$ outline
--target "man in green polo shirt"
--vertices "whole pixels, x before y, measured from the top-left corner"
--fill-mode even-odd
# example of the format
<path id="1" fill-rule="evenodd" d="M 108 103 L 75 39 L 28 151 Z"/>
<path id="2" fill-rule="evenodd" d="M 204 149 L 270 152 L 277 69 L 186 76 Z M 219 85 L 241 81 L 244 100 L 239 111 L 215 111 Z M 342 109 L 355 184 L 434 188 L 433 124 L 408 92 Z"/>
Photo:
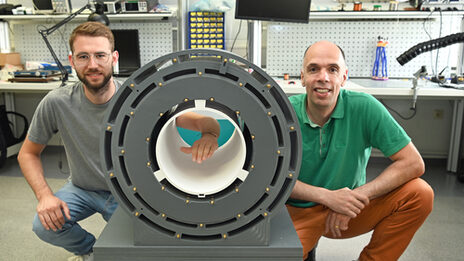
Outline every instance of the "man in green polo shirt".
<path id="1" fill-rule="evenodd" d="M 287 203 L 287 207 L 303 247 L 305 260 L 315 260 L 315 247 L 321 236 L 332 238 L 347 238 L 374 231 L 369 243 L 360 254 L 359 260 L 397 260 L 405 250 L 414 235 L 431 211 L 433 206 L 433 190 L 425 181 L 419 178 L 425 171 L 424 163 L 419 153 L 405 132 L 384 107 L 373 97 L 367 94 L 344 90 L 348 72 L 343 52 L 336 44 L 326 41 L 321 41 L 310 46 L 305 52 L 301 74 L 301 81 L 306 90 L 306 94 L 291 96 L 290 100 L 296 112 L 301 128 L 303 144 L 303 155 L 301 168 L 298 180 Z M 371 181 L 366 183 L 366 168 L 372 148 L 376 148 L 393 161 L 381 174 Z"/>

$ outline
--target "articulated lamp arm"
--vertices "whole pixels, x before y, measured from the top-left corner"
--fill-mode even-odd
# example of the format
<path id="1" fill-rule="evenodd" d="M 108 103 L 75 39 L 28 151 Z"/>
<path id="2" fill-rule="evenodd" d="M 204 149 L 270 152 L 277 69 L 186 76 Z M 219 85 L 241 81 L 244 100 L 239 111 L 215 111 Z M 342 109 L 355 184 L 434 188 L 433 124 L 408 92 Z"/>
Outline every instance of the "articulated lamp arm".
<path id="1" fill-rule="evenodd" d="M 88 9 L 92 11 L 92 13 L 89 17 L 88 20 L 98 21 L 103 23 L 109 26 L 109 21 L 107 17 L 103 13 L 103 8 L 101 8 L 101 4 L 99 1 L 95 1 L 97 16 L 92 9 L 90 3 L 84 6 L 50 28 L 42 29 L 38 31 L 44 41 L 60 71 L 62 76 L 62 86 L 68 79 L 69 73 L 64 67 L 58 58 L 51 45 L 47 37 L 55 31 L 73 19 L 85 10 Z"/>

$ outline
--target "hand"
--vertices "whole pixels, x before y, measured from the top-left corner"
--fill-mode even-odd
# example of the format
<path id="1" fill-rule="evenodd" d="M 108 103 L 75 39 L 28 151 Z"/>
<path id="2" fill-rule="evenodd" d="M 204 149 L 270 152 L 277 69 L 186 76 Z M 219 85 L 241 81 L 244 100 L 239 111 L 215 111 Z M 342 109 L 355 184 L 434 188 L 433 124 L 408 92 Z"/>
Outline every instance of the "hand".
<path id="1" fill-rule="evenodd" d="M 211 157 L 218 147 L 217 138 L 215 135 L 208 133 L 204 133 L 200 139 L 194 142 L 193 146 L 191 147 L 180 147 L 181 151 L 187 154 L 192 154 L 192 161 L 196 162 L 200 164 L 205 160 Z"/>
<path id="2" fill-rule="evenodd" d="M 331 232 L 334 237 L 334 238 L 341 237 L 341 231 L 344 231 L 348 229 L 348 224 L 351 218 L 348 216 L 329 210 L 329 213 L 326 219 L 325 229 L 325 233 Z"/>
<path id="3" fill-rule="evenodd" d="M 67 219 L 71 219 L 70 212 L 68 207 L 66 203 L 53 195 L 44 197 L 40 200 L 38 204 L 37 209 L 38 216 L 41 222 L 45 229 L 50 230 L 56 231 L 61 228 L 65 224 L 65 220 L 62 213 L 64 213 Z"/>
<path id="4" fill-rule="evenodd" d="M 365 206 L 369 204 L 369 198 L 363 194 L 357 191 L 352 190 L 347 188 L 343 188 L 335 191 L 330 191 L 323 204 L 325 205 L 335 212 L 345 215 L 351 218 L 355 218 L 361 211 Z"/>

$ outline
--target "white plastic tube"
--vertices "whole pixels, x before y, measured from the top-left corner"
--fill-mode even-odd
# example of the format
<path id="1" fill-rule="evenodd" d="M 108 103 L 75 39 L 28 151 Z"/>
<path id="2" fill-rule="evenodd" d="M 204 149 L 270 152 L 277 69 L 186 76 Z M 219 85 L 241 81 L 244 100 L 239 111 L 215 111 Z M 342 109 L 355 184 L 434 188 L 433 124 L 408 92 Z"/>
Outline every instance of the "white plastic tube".
<path id="1" fill-rule="evenodd" d="M 244 138 L 239 126 L 228 116 L 220 111 L 205 107 L 205 101 L 195 101 L 195 108 L 187 109 L 178 113 L 169 119 L 162 128 L 158 136 L 155 150 L 157 162 L 160 169 L 154 173 L 155 176 L 159 182 L 165 179 L 176 188 L 188 194 L 196 195 L 201 198 L 221 191 L 225 189 L 233 183 L 237 178 L 244 181 L 248 175 L 248 171 L 242 169 L 246 156 L 246 146 Z M 235 128 L 234 132 L 227 142 L 216 151 L 211 158 L 204 161 L 200 164 L 192 161 L 192 154 L 185 154 L 179 149 L 184 146 L 189 146 L 182 138 L 177 130 L 176 123 L 176 118 L 183 114 L 191 111 L 210 115 L 215 114 L 220 118 L 229 120 Z"/>

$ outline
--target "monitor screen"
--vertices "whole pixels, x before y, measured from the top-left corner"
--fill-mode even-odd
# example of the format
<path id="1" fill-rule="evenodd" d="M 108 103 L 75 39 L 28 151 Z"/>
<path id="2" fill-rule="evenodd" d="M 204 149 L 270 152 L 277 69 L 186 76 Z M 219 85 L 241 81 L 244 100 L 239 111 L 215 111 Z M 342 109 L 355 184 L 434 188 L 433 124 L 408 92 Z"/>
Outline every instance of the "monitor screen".
<path id="1" fill-rule="evenodd" d="M 33 0 L 33 4 L 35 12 L 39 14 L 49 14 L 53 13 L 53 5 L 51 0 Z"/>
<path id="2" fill-rule="evenodd" d="M 113 29 L 112 31 L 114 36 L 115 46 L 115 50 L 117 50 L 119 54 L 118 71 L 115 70 L 115 76 L 128 76 L 141 67 L 140 58 L 140 54 L 139 41 L 138 30 L 134 29 L 127 29 L 122 30 L 118 29 Z"/>
<path id="3" fill-rule="evenodd" d="M 309 23 L 309 16 L 311 0 L 284 0 L 286 1 L 278 0 L 236 0 L 236 9 L 235 18 L 239 19 L 262 20 L 273 21 L 292 22 Z"/>

